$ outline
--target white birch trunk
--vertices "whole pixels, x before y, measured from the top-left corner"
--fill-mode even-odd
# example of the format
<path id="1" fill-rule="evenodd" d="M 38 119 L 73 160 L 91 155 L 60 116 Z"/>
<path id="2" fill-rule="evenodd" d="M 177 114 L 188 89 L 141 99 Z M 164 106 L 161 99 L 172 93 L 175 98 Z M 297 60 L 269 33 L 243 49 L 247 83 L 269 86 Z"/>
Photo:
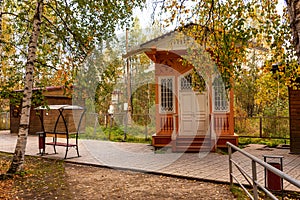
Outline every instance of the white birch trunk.
<path id="1" fill-rule="evenodd" d="M 300 40 L 299 42 L 300 36 L 300 0 L 286 0 L 287 5 L 289 14 L 290 16 L 290 26 L 292 31 L 294 47 L 295 47 L 297 59 L 298 59 L 298 63 L 300 63 Z"/>
<path id="2" fill-rule="evenodd" d="M 23 168 L 24 159 L 28 133 L 29 128 L 30 116 L 31 101 L 32 95 L 33 79 L 34 65 L 36 58 L 36 54 L 38 38 L 40 33 L 41 18 L 43 10 L 43 0 L 38 0 L 36 4 L 36 8 L 34 17 L 33 22 L 33 28 L 28 46 L 28 51 L 26 67 L 24 94 L 22 101 L 22 106 L 20 122 L 18 137 L 12 162 L 9 169 L 7 173 L 12 174 L 22 170 Z"/>
<path id="3" fill-rule="evenodd" d="M 3 22 L 2 18 L 3 6 L 3 0 L 0 0 L 0 13 L 1 11 L 0 20 L 0 39 L 1 41 L 3 37 L 2 30 L 3 32 L 2 27 L 2 22 L 3 24 L 2 20 Z M 0 45 L 0 56 L 2 56 L 2 42 Z"/>

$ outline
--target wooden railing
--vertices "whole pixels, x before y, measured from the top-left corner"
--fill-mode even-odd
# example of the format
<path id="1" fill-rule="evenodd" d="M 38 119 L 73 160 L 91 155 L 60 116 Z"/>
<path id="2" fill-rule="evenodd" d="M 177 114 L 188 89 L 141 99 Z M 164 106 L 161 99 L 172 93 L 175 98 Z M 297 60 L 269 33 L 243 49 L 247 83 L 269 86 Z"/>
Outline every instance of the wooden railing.
<path id="1" fill-rule="evenodd" d="M 167 116 L 162 116 L 160 119 L 160 128 L 161 132 L 167 132 L 172 133 L 174 129 L 174 122 L 173 118 L 174 119 L 172 115 L 165 115 Z"/>
<path id="2" fill-rule="evenodd" d="M 217 134 L 228 134 L 230 131 L 230 121 L 229 117 L 230 115 L 226 113 L 222 114 L 213 114 L 212 117 L 213 125 L 214 129 Z M 160 117 L 159 125 L 160 127 L 160 132 L 165 133 L 173 133 L 174 130 L 178 131 L 177 130 L 177 125 L 178 116 L 176 115 L 166 115 Z"/>
<path id="3" fill-rule="evenodd" d="M 223 114 L 213 114 L 212 117 L 213 115 L 212 121 L 213 119 L 213 126 L 216 133 L 229 133 L 230 127 L 229 129 L 230 125 L 229 114 L 225 113 Z"/>

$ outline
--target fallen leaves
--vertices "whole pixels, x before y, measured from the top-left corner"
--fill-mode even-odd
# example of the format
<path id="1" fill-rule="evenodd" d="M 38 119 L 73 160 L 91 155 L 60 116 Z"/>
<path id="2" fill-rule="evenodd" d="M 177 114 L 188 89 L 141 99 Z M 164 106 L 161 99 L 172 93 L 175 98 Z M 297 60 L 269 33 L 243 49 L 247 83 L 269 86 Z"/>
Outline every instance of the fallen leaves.
<path id="1" fill-rule="evenodd" d="M 42 158 L 36 157 L 26 157 L 24 165 L 24 171 L 15 175 L 10 179 L 0 181 L 0 199 L 54 199 L 59 197 L 61 198 L 72 197 L 69 192 L 66 178 L 64 169 L 64 164 L 62 161 L 50 160 Z M 0 153 L 0 173 L 5 173 L 10 165 L 11 155 L 9 154 Z"/>

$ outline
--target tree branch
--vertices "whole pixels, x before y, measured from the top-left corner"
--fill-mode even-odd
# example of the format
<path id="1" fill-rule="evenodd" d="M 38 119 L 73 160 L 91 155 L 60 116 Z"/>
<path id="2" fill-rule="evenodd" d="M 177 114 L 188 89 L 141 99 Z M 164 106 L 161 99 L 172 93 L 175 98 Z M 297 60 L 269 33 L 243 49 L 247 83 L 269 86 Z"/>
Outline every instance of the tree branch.
<path id="1" fill-rule="evenodd" d="M 85 50 L 80 41 L 80 39 L 78 39 L 78 37 L 68 26 L 66 22 L 62 16 L 61 17 L 60 12 L 57 11 L 52 5 L 48 4 L 49 8 L 51 8 L 56 14 L 63 23 L 63 24 L 65 28 L 73 37 L 75 42 L 79 44 L 80 49 L 83 53 L 83 54 L 87 55 L 86 51 Z M 55 0 L 56 4 L 58 3 Z"/>
<path id="2" fill-rule="evenodd" d="M 53 69 L 57 71 L 59 70 L 53 66 L 49 65 L 48 65 L 45 63 L 44 63 L 41 61 L 37 59 L 35 62 L 36 63 L 37 63 L 48 68 Z"/>
<path id="3" fill-rule="evenodd" d="M 29 20 L 21 17 L 17 14 L 9 12 L 1 12 L 0 15 L 1 18 L 3 15 L 11 15 L 22 20 L 25 20 L 27 22 L 32 22 Z"/>
<path id="4" fill-rule="evenodd" d="M 60 33 L 61 31 L 57 28 L 58 27 L 54 25 L 47 17 L 43 15 L 42 17 L 49 23 L 49 25 L 53 27 L 56 31 L 56 32 Z M 66 37 L 60 37 L 67 45 L 68 43 L 68 45 L 71 49 L 72 52 L 76 52 L 77 51 L 73 48 L 71 44 L 69 44 L 69 42 L 64 38 Z"/>

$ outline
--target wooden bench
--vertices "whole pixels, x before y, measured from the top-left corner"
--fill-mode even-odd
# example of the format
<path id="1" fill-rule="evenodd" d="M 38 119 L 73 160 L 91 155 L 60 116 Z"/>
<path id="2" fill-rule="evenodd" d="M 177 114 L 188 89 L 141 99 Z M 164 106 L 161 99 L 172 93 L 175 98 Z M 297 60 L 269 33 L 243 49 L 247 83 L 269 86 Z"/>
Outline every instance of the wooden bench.
<path id="1" fill-rule="evenodd" d="M 46 132 L 45 139 L 45 145 L 52 145 L 54 149 L 54 153 L 56 154 L 56 146 L 61 146 L 66 148 L 66 150 L 64 159 L 68 158 L 67 157 L 68 150 L 73 147 L 74 148 L 75 148 L 77 152 L 77 156 L 80 157 L 79 153 L 78 144 L 78 132 Z M 75 143 L 71 143 L 71 141 L 70 141 L 72 134 L 75 138 Z M 48 137 L 50 137 L 52 138 L 52 142 L 46 142 L 46 138 Z M 65 140 L 64 142 L 58 141 L 59 138 L 61 138 Z"/>
<path id="2" fill-rule="evenodd" d="M 56 121 L 54 127 L 53 131 L 49 131 L 45 130 L 44 122 L 42 118 L 43 114 L 44 113 L 40 113 L 40 118 L 42 126 L 43 131 L 37 133 L 39 136 L 39 146 L 40 152 L 42 155 L 46 153 L 45 152 L 46 145 L 51 145 L 54 149 L 54 153 L 57 153 L 56 148 L 56 146 L 61 146 L 66 148 L 64 160 L 65 158 L 66 160 L 68 152 L 70 148 L 75 148 L 77 152 L 77 156 L 79 157 L 78 139 L 78 135 L 80 131 L 81 126 L 83 117 L 85 112 L 85 109 L 81 107 L 77 106 L 67 105 L 51 105 L 49 106 L 48 106 L 47 110 L 58 110 L 59 113 Z M 63 112 L 65 110 L 82 110 L 78 124 L 76 128 L 76 131 L 69 131 L 68 124 Z M 64 126 L 64 131 L 58 130 L 58 125 L 60 121 L 62 121 Z M 38 107 L 37 110 L 41 110 L 42 111 L 46 109 L 43 107 Z M 48 137 L 52 138 L 51 142 L 47 141 Z M 73 141 L 71 140 L 75 140 L 75 142 Z"/>

